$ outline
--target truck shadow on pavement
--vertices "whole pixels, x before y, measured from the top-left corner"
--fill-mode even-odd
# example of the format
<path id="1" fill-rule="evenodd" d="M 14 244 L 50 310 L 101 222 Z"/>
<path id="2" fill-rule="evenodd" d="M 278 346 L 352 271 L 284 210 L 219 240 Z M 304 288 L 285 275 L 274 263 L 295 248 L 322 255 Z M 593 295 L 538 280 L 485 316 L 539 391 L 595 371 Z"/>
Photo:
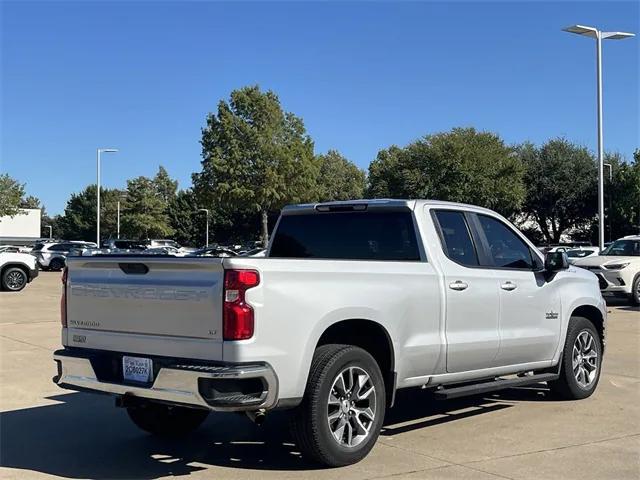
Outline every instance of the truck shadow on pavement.
<path id="1" fill-rule="evenodd" d="M 134 427 L 124 410 L 114 408 L 113 398 L 80 393 L 51 396 L 47 399 L 58 403 L 0 413 L 0 466 L 40 472 L 68 478 L 125 479 L 137 478 L 152 479 L 169 475 L 180 476 L 217 466 L 243 469 L 300 471 L 320 468 L 301 457 L 289 434 L 287 412 L 273 412 L 262 426 L 256 426 L 241 415 L 212 415 L 198 431 L 188 437 L 173 440 L 159 439 L 145 434 Z M 399 392 L 395 408 L 388 411 L 381 435 L 397 435 L 407 431 L 454 421 L 476 415 L 484 415 L 513 406 L 518 402 L 535 400 L 546 395 L 542 384 L 541 388 L 513 389 L 488 396 L 441 402 L 432 401 L 429 392 L 423 391 Z"/>

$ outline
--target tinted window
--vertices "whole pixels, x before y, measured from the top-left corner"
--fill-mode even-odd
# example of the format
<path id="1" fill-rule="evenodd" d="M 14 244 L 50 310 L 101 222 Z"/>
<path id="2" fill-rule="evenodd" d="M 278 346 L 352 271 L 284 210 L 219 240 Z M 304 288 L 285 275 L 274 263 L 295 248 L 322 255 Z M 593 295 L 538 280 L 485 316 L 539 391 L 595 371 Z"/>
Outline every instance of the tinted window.
<path id="1" fill-rule="evenodd" d="M 43 249 L 44 245 L 43 243 L 39 243 L 35 244 L 32 250 L 33 251 L 41 251 Z"/>
<path id="2" fill-rule="evenodd" d="M 534 264 L 530 250 L 526 243 L 501 221 L 484 215 L 478 215 L 478 219 L 487 239 L 490 251 L 489 253 L 495 267 L 508 268 L 533 269 Z"/>
<path id="3" fill-rule="evenodd" d="M 626 240 L 622 239 L 616 241 L 604 250 L 603 255 L 610 256 L 640 256 L 640 241 L 634 240 Z"/>
<path id="4" fill-rule="evenodd" d="M 68 251 L 70 247 L 70 245 L 68 244 L 56 244 L 51 246 L 47 249 L 50 251 Z"/>
<path id="5" fill-rule="evenodd" d="M 590 255 L 594 253 L 594 252 L 587 250 L 570 250 L 566 252 L 566 253 L 569 258 L 583 258 Z"/>
<path id="6" fill-rule="evenodd" d="M 462 212 L 440 210 L 436 214 L 442 235 L 443 244 L 443 248 L 448 257 L 458 263 L 469 266 L 478 266 L 478 258 L 467 223 Z"/>
<path id="7" fill-rule="evenodd" d="M 293 258 L 314 258 L 337 259 L 416 261 L 420 259 L 411 212 L 340 212 L 282 216 L 274 238 L 270 253 L 270 257 Z"/>

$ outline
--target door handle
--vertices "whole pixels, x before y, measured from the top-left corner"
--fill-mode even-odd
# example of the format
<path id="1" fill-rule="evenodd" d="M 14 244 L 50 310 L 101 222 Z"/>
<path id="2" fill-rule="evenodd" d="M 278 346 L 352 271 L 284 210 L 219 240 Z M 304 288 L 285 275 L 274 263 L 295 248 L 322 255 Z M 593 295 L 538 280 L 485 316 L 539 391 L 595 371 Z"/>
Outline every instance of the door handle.
<path id="1" fill-rule="evenodd" d="M 464 290 L 468 288 L 468 284 L 459 280 L 450 283 L 449 286 L 452 290 L 460 291 Z"/>
<path id="2" fill-rule="evenodd" d="M 507 282 L 502 283 L 500 287 L 504 290 L 509 291 L 515 290 L 517 287 L 517 285 L 510 281 L 505 281 Z"/>

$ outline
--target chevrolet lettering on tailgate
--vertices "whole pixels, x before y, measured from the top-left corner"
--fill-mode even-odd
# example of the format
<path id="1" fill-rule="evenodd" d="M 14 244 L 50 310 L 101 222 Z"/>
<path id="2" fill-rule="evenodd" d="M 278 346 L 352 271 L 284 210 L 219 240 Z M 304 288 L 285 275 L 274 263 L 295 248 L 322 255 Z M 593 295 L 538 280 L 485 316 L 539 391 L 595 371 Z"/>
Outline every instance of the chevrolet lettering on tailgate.
<path id="1" fill-rule="evenodd" d="M 209 294 L 206 290 L 182 289 L 154 287 L 107 286 L 86 284 L 84 285 L 71 285 L 71 295 L 88 297 L 134 299 L 159 300 L 186 301 L 194 301 L 198 302 L 207 298 Z"/>

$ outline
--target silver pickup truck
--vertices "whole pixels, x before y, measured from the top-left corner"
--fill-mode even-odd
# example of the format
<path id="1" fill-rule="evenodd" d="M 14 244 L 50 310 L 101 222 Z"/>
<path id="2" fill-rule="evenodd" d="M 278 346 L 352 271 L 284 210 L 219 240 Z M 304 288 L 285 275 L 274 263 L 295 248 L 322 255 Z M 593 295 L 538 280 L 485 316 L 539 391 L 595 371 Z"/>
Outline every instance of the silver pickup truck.
<path id="1" fill-rule="evenodd" d="M 568 399 L 588 398 L 597 386 L 604 347 L 606 310 L 594 273 L 570 266 L 563 252 L 545 257 L 507 220 L 490 210 L 463 204 L 417 200 L 364 200 L 348 202 L 300 205 L 285 208 L 277 224 L 265 258 L 247 257 L 98 256 L 69 258 L 62 293 L 62 342 L 65 347 L 54 354 L 58 372 L 53 381 L 63 388 L 112 394 L 139 428 L 160 435 L 184 434 L 198 427 L 210 412 L 244 411 L 258 423 L 272 409 L 293 409 L 291 419 L 295 440 L 305 456 L 332 467 L 360 461 L 372 449 L 397 389 L 415 387 L 431 388 L 434 399 L 446 399 L 546 381 L 553 393 Z"/>

